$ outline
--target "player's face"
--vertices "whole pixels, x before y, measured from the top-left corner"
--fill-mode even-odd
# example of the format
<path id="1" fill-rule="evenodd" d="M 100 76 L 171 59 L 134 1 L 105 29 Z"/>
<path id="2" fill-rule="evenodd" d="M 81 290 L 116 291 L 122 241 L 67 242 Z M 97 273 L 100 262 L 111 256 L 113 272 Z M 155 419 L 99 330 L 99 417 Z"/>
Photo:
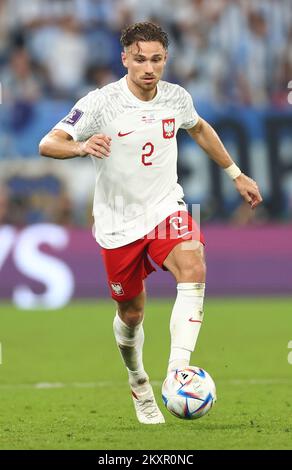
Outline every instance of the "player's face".
<path id="1" fill-rule="evenodd" d="M 134 43 L 125 50 L 122 54 L 122 60 L 123 64 L 128 70 L 128 78 L 132 84 L 139 88 L 141 91 L 148 92 L 155 90 L 156 86 L 162 75 L 167 57 L 167 52 L 159 41 L 148 41 L 150 42 L 139 41 L 138 43 Z"/>

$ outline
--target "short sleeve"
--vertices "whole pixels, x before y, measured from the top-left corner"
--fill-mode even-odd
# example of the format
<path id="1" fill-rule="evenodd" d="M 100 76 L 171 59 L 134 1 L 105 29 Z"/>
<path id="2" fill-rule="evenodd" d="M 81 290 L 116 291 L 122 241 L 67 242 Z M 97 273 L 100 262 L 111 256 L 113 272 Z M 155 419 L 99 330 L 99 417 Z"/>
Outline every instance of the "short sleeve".
<path id="1" fill-rule="evenodd" d="M 195 126 L 199 120 L 199 116 L 194 106 L 192 98 L 190 94 L 185 90 L 183 90 L 184 92 L 183 98 L 182 115 L 182 122 L 180 126 L 181 128 L 185 129 L 189 129 Z"/>
<path id="2" fill-rule="evenodd" d="M 102 106 L 101 101 L 101 94 L 99 90 L 95 90 L 79 100 L 71 110 L 68 115 L 64 117 L 61 121 L 54 126 L 54 129 L 61 129 L 68 133 L 76 141 L 84 141 L 86 140 L 99 131 L 100 123 L 100 118 Z"/>

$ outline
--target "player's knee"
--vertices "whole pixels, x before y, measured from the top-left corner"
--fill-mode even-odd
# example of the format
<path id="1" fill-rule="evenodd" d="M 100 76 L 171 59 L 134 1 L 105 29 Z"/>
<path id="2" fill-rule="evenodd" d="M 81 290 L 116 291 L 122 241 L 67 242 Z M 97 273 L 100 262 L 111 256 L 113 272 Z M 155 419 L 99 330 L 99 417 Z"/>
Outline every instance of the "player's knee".
<path id="1" fill-rule="evenodd" d="M 144 316 L 144 312 L 142 309 L 140 310 L 128 308 L 130 309 L 123 311 L 123 313 L 121 315 L 122 320 L 129 326 L 132 327 L 136 326 L 142 322 Z"/>
<path id="2" fill-rule="evenodd" d="M 203 257 L 196 257 L 196 259 L 192 259 L 186 260 L 182 263 L 177 266 L 176 274 L 176 278 L 177 282 L 204 282 L 206 275 L 206 265 Z"/>
<path id="3" fill-rule="evenodd" d="M 137 301 L 128 301 L 130 302 L 126 302 L 118 304 L 118 306 L 119 314 L 122 320 L 123 321 L 129 326 L 135 326 L 142 322 L 144 315 L 144 304 L 136 302 Z"/>

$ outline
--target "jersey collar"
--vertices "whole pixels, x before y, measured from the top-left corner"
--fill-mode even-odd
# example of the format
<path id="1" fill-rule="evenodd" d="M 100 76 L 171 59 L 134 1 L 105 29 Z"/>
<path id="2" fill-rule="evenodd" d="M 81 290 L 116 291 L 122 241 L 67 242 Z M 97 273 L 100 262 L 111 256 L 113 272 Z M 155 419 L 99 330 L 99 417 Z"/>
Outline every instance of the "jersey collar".
<path id="1" fill-rule="evenodd" d="M 152 100 L 148 101 L 141 100 L 134 95 L 130 90 L 127 83 L 127 78 L 126 80 L 127 75 L 125 75 L 121 80 L 122 87 L 124 91 L 127 95 L 129 97 L 138 104 L 142 105 L 145 107 L 151 106 L 158 101 L 159 98 L 161 93 L 160 86 L 160 82 L 158 82 L 157 87 L 157 92 L 155 96 Z"/>

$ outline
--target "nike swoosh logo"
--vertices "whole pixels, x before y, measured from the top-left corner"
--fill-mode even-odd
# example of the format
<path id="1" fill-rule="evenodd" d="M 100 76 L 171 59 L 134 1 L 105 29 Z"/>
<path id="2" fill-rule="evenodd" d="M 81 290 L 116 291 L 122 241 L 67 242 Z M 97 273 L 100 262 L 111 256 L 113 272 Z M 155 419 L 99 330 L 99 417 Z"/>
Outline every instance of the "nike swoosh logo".
<path id="1" fill-rule="evenodd" d="M 118 135 L 120 137 L 126 136 L 134 132 L 134 130 L 126 133 L 119 132 Z"/>
<path id="2" fill-rule="evenodd" d="M 188 321 L 193 322 L 197 322 L 202 323 L 202 321 L 198 320 L 194 320 L 191 316 Z"/>

